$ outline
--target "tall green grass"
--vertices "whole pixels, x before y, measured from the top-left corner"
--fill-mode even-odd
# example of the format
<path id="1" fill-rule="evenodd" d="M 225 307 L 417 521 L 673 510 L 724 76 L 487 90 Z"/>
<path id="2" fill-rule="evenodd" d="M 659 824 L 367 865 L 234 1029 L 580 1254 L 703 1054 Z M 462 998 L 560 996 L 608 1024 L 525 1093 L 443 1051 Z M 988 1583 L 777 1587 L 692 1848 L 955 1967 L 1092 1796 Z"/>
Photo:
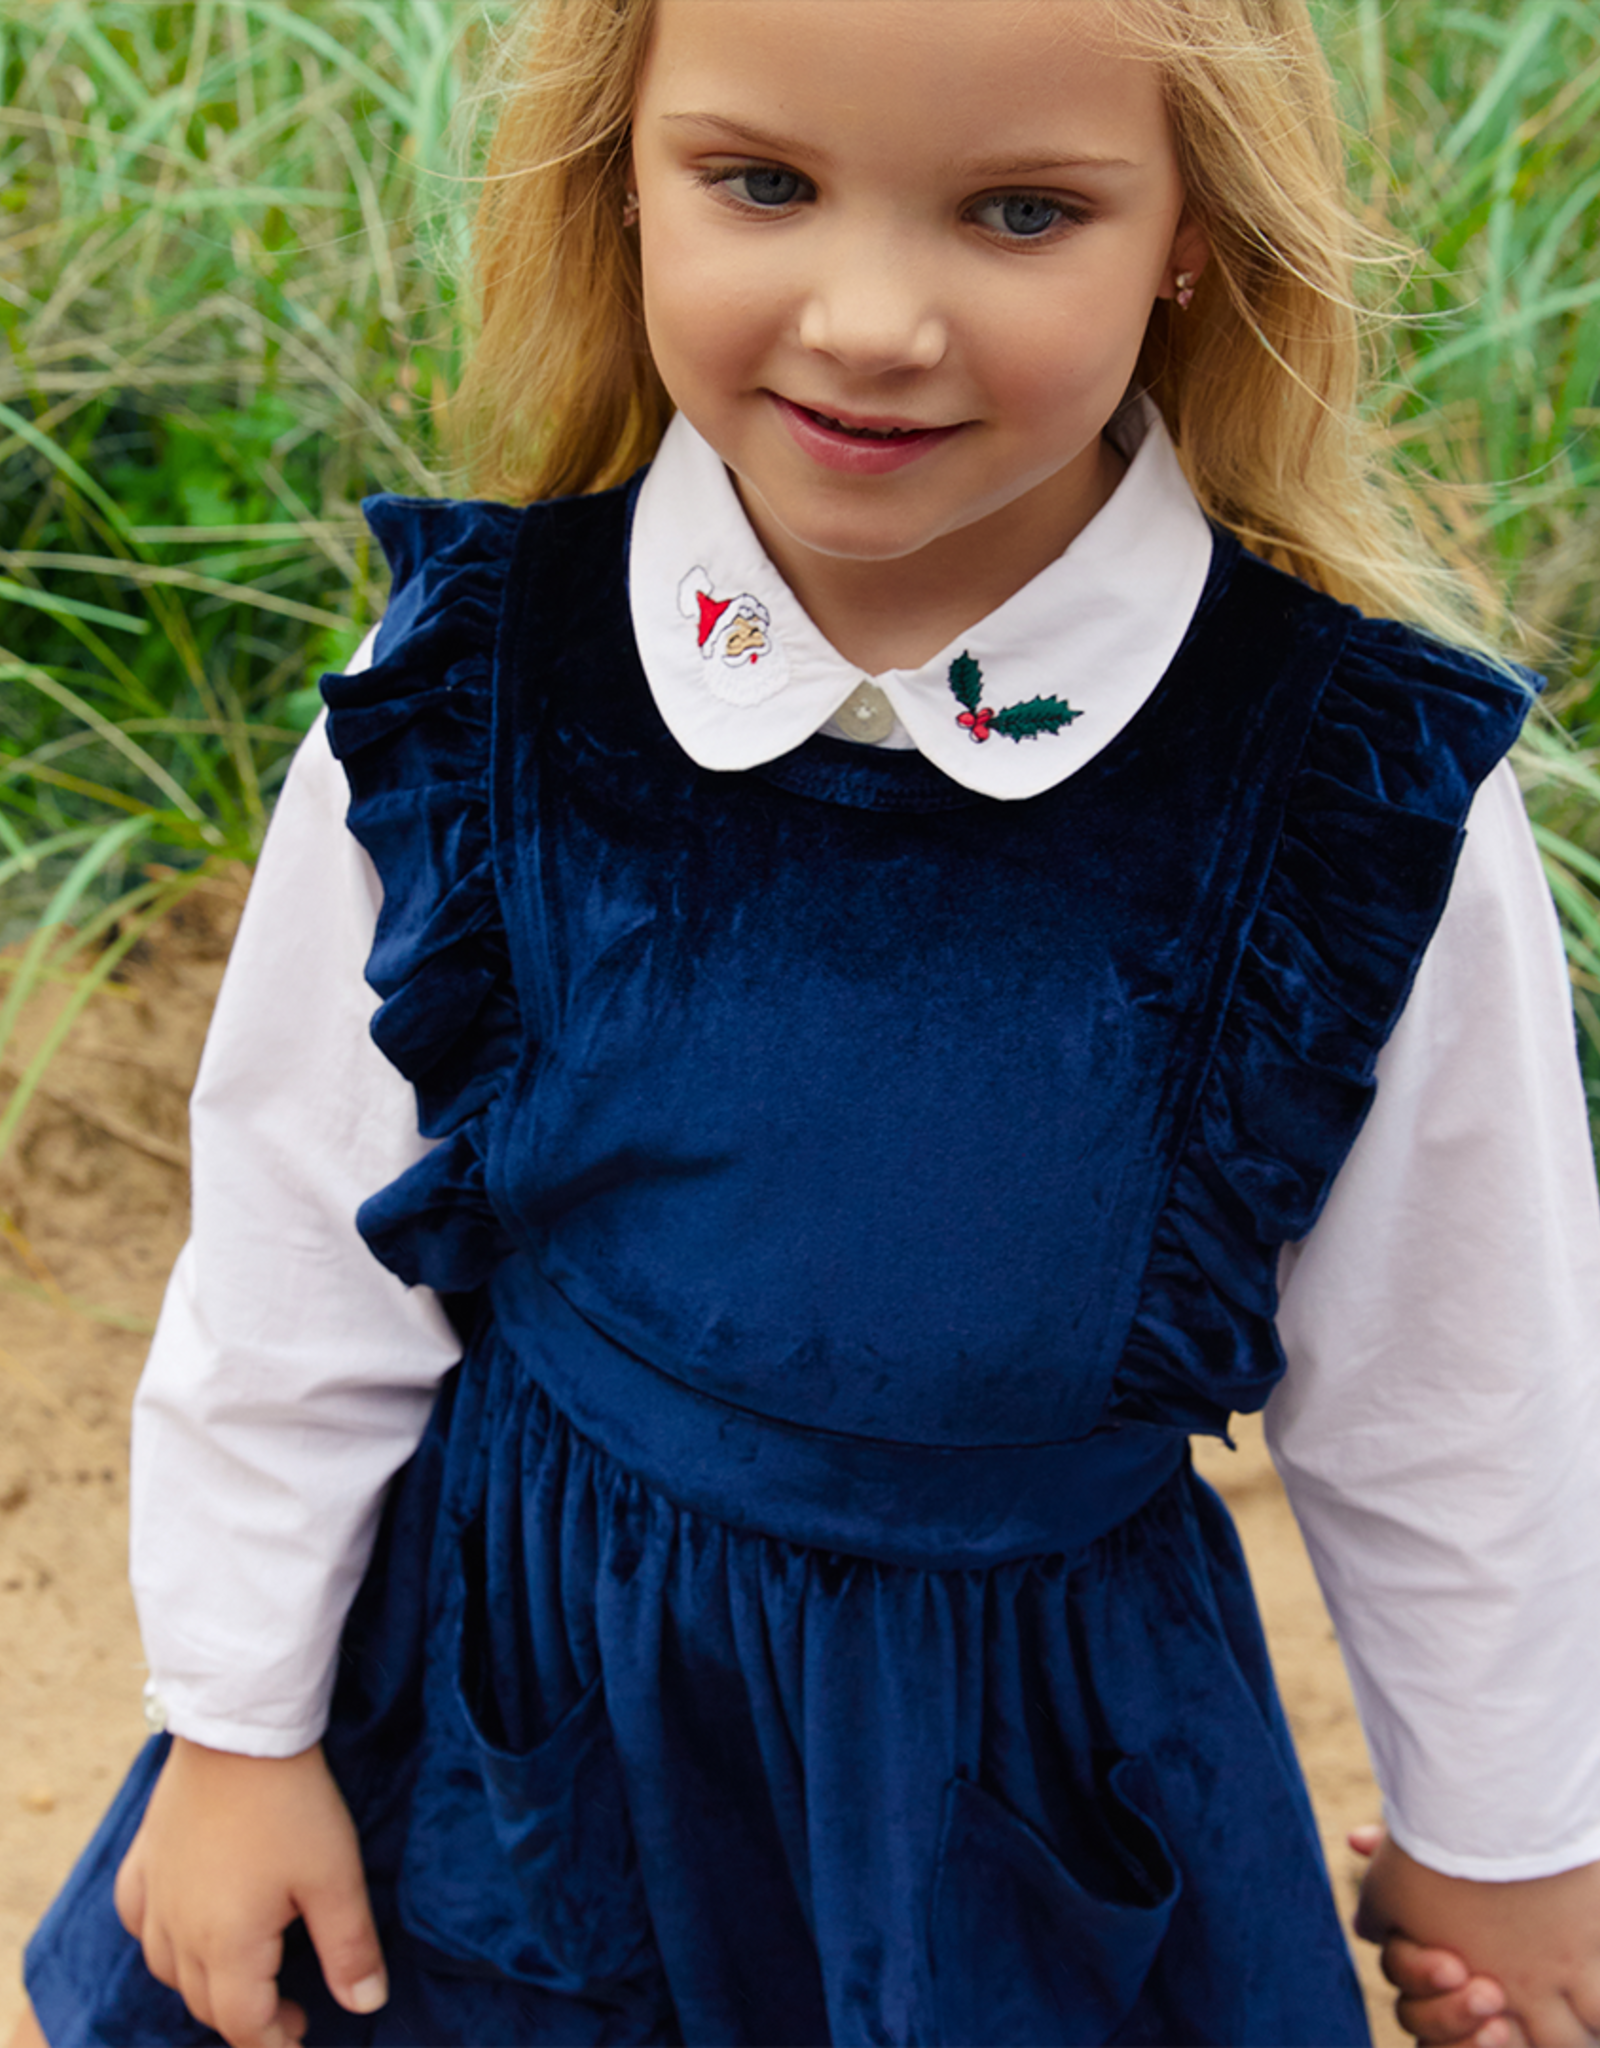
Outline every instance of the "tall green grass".
<path id="1" fill-rule="evenodd" d="M 1518 763 L 1567 941 L 1591 1107 L 1600 1136 L 1600 476 L 1600 4 L 1595 0 L 1503 0 L 1491 6 L 1441 6 L 1429 0 L 1343 0 L 1324 9 L 1325 25 L 1348 82 L 1355 125 L 1371 139 L 1357 152 L 1372 199 L 1426 255 L 1407 291 L 1394 377 L 1384 397 L 1398 455 L 1427 486 L 1442 523 L 1480 551 L 1502 601 L 1533 630 L 1530 658 L 1549 673 L 1551 719 L 1534 722 Z"/>
<path id="2" fill-rule="evenodd" d="M 65 980 L 72 996 L 54 1039 L 153 919 L 217 865 L 254 857 L 289 751 L 315 711 L 315 675 L 346 657 L 383 601 L 356 500 L 373 487 L 435 492 L 433 412 L 457 365 L 455 294 L 464 193 L 446 139 L 472 40 L 451 0 L 349 0 L 329 5 L 0 0 L 0 938 L 27 943 L 0 963 L 0 1154 L 52 1049 L 20 1072 L 6 1054 L 23 1001 L 45 980 Z"/>
<path id="3" fill-rule="evenodd" d="M 1427 482 L 1442 513 L 1484 553 L 1513 609 L 1550 634 L 1567 710 L 1587 725 L 1597 714 L 1600 555 L 1592 514 L 1600 470 L 1600 6 L 1593 0 L 1507 0 L 1491 6 L 1440 6 L 1436 0 L 1344 0 L 1323 10 L 1350 88 L 1360 178 L 1371 198 L 1425 254 L 1401 306 L 1406 322 L 1386 403 L 1400 456 Z"/>
<path id="4" fill-rule="evenodd" d="M 382 604 L 381 579 L 354 508 L 365 490 L 444 488 L 435 419 L 462 346 L 455 287 L 471 188 L 456 175 L 451 120 L 488 25 L 510 10 L 447 0 L 0 0 L 0 938 L 24 943 L 0 960 L 0 1153 L 9 1141 L 50 1048 L 21 1073 L 7 1051 L 22 1002 L 47 979 L 61 979 L 79 1004 L 181 892 L 219 864 L 252 857 L 293 742 L 313 714 L 315 675 L 344 658 Z M 1347 83 L 1363 186 L 1430 255 L 1409 288 L 1384 405 L 1399 457 L 1428 479 L 1439 519 L 1482 545 L 1497 589 L 1538 628 L 1563 722 L 1540 731 L 1523 754 L 1532 806 L 1566 925 L 1590 1073 L 1600 1100 L 1600 595 L 1594 506 L 1600 331 L 1600 0 L 1517 0 L 1460 8 L 1426 0 L 1326 0 L 1321 19 Z"/>

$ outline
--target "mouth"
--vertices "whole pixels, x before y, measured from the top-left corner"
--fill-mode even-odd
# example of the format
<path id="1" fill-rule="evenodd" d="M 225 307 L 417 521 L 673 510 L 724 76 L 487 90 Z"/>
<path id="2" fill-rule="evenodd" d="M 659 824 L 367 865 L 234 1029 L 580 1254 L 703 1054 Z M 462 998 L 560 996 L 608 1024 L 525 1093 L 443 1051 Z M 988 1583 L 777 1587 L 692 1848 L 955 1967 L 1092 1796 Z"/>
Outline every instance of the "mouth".
<path id="1" fill-rule="evenodd" d="M 792 438 L 805 455 L 823 467 L 851 477 L 884 477 L 921 460 L 962 432 L 962 425 L 930 425 L 891 416 L 853 416 L 806 405 L 773 392 L 768 395 Z"/>
<path id="2" fill-rule="evenodd" d="M 796 409 L 827 430 L 855 439 L 872 442 L 883 442 L 908 439 L 925 433 L 946 431 L 937 427 L 916 423 L 881 420 L 857 420 L 796 403 Z"/>

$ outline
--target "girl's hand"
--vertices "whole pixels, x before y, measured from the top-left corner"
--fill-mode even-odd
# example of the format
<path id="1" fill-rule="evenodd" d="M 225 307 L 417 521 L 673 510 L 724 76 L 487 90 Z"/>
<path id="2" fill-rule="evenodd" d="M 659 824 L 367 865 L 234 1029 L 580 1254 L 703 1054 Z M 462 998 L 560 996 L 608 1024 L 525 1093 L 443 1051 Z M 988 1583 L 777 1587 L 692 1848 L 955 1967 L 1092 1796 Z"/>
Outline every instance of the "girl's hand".
<path id="1" fill-rule="evenodd" d="M 1590 2048 L 1600 2036 L 1600 1862 L 1539 1879 L 1494 1883 L 1447 1877 L 1418 1863 L 1386 1837 L 1374 1848 L 1356 1919 L 1357 1934 L 1385 1945 L 1385 1973 L 1401 1986 L 1400 2021 L 1426 2042 L 1469 2039 L 1485 2048 Z M 1434 1977 L 1437 1966 L 1460 1956 L 1491 1975 L 1490 1990 L 1503 1988 L 1504 2010 L 1500 2017 L 1480 2020 L 1465 2034 L 1434 2030 L 1458 2023 L 1449 2001 L 1465 1995 L 1474 1979 L 1456 1993 L 1406 1996 L 1405 1973 L 1420 1970 Z"/>
<path id="2" fill-rule="evenodd" d="M 370 2013 L 386 2002 L 387 1986 L 353 1823 L 318 1746 L 287 1759 L 259 1759 L 208 1749 L 177 1738 L 116 1881 L 114 1902 L 125 1928 L 141 1945 L 151 1974 L 180 1993 L 194 2017 L 217 2030 L 233 2048 L 286 2048 L 303 2037 L 306 2015 L 277 1991 L 284 1928 L 303 1916 L 332 1995 L 351 2012 Z"/>
<path id="3" fill-rule="evenodd" d="M 1445 1949 L 1424 1947 L 1393 1931 L 1382 1942 L 1381 1967 L 1400 1995 L 1395 2006 L 1401 2026 L 1430 2048 L 1525 2048 L 1525 2040 L 1515 2022 L 1501 2019 L 1507 2002 L 1503 1988 L 1490 1977 L 1472 1976 L 1461 1957 Z M 1352 1830 L 1347 1838 L 1350 1848 L 1370 1859 L 1386 1837 L 1382 1826 L 1370 1825 Z"/>

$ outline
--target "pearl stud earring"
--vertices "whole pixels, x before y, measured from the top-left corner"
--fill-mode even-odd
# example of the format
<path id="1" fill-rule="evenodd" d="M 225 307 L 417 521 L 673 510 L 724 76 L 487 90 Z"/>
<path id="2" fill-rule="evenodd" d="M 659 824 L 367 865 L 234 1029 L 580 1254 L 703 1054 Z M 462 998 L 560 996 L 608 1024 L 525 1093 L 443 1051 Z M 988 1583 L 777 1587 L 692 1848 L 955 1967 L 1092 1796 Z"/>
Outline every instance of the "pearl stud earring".
<path id="1" fill-rule="evenodd" d="M 1192 304 L 1196 279 L 1195 274 L 1187 271 L 1179 271 L 1173 279 L 1176 303 L 1181 311 L 1187 311 Z"/>
<path id="2" fill-rule="evenodd" d="M 636 192 L 630 190 L 625 193 L 621 219 L 623 227 L 627 229 L 637 226 L 639 219 L 639 200 Z"/>

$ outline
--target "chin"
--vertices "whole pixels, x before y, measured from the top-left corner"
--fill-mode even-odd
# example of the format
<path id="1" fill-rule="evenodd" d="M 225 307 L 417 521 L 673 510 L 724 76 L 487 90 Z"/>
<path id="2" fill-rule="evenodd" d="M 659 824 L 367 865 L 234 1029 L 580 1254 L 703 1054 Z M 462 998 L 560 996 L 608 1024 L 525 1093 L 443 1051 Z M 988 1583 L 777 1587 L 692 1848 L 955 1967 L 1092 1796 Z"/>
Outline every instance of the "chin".
<path id="1" fill-rule="evenodd" d="M 882 503 L 860 502 L 805 517 L 786 517 L 782 507 L 760 499 L 762 522 L 781 533 L 790 545 L 822 557 L 844 561 L 885 562 L 901 560 L 914 555 L 941 537 L 943 529 L 903 526 L 886 516 Z"/>

